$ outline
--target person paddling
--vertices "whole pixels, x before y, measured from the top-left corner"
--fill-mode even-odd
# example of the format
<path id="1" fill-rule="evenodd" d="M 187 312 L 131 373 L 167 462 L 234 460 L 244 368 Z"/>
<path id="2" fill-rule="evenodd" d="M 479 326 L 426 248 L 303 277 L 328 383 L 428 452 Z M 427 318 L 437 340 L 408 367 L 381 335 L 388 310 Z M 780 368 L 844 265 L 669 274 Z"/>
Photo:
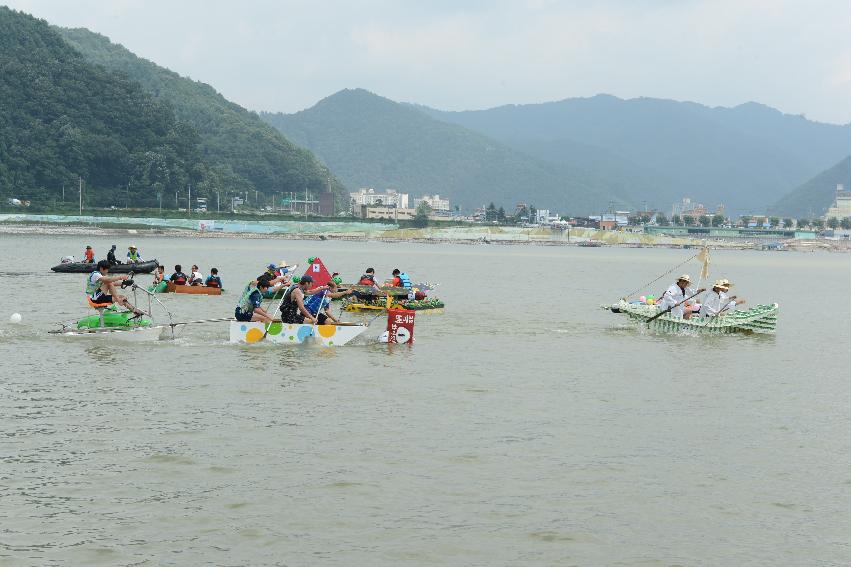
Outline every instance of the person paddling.
<path id="1" fill-rule="evenodd" d="M 178 264 L 174 268 L 174 273 L 170 276 L 169 280 L 176 285 L 187 285 L 188 277 L 182 271 L 182 266 Z"/>
<path id="2" fill-rule="evenodd" d="M 114 303 L 120 305 L 133 312 L 134 316 L 139 316 L 144 313 L 132 305 L 126 297 L 118 293 L 115 284 L 129 279 L 129 275 L 125 274 L 112 276 L 108 275 L 110 266 L 108 260 L 100 260 L 97 265 L 97 270 L 88 275 L 86 291 L 92 304 L 99 306 Z"/>
<path id="3" fill-rule="evenodd" d="M 222 280 L 218 273 L 218 269 L 214 267 L 210 271 L 210 276 L 207 277 L 204 284 L 205 286 L 215 288 L 222 288 L 223 286 Z"/>
<path id="4" fill-rule="evenodd" d="M 159 284 L 165 280 L 164 270 L 164 266 L 159 265 L 154 273 L 154 277 L 153 284 L 155 286 Z"/>
<path id="5" fill-rule="evenodd" d="M 316 323 L 316 319 L 305 306 L 304 301 L 305 295 L 313 282 L 313 278 L 309 274 L 301 277 L 298 284 L 290 285 L 285 293 L 281 303 L 281 318 L 282 322 L 292 324 L 301 324 L 306 322 L 312 324 Z"/>
<path id="6" fill-rule="evenodd" d="M 690 310 L 686 311 L 686 299 L 695 295 L 703 290 L 696 291 L 688 286 L 692 283 L 689 274 L 683 274 L 678 278 L 676 282 L 665 291 L 657 304 L 661 312 L 670 309 L 671 317 L 688 319 L 691 314 Z"/>
<path id="7" fill-rule="evenodd" d="M 188 285 L 197 286 L 201 286 L 204 282 L 204 278 L 200 271 L 199 267 L 197 265 L 193 265 L 190 273 Z"/>
<path id="8" fill-rule="evenodd" d="M 736 310 L 736 304 L 741 304 L 746 301 L 735 296 L 728 296 L 729 288 L 733 285 L 728 279 L 720 279 L 715 282 L 711 291 L 706 295 L 701 308 L 700 315 L 704 317 L 712 317 L 724 315 L 725 313 Z"/>
<path id="9" fill-rule="evenodd" d="M 245 288 L 241 297 L 235 309 L 235 320 L 245 322 L 261 322 L 270 323 L 274 321 L 273 316 L 261 307 L 263 299 L 263 293 L 267 291 L 269 287 L 269 278 L 262 278 L 253 281 Z"/>

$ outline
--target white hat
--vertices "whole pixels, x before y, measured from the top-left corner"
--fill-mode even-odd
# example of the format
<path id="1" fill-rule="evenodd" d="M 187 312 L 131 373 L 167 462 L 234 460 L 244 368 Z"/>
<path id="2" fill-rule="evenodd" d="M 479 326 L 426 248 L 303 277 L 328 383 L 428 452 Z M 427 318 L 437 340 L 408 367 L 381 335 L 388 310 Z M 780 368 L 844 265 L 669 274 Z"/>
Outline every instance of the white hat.
<path id="1" fill-rule="evenodd" d="M 713 287 L 724 288 L 728 287 L 727 286 L 727 282 L 729 282 L 725 279 L 719 279 L 714 282 Z"/>
<path id="2" fill-rule="evenodd" d="M 287 260 L 280 260 L 279 265 L 278 267 L 281 268 L 289 266 L 287 265 L 289 264 L 285 261 Z"/>
<path id="3" fill-rule="evenodd" d="M 689 275 L 687 274 L 683 274 L 676 280 L 679 281 L 685 281 L 689 283 L 691 283 L 691 279 Z"/>
<path id="4" fill-rule="evenodd" d="M 128 245 L 128 249 L 134 249 L 138 248 L 134 245 L 130 245 L 129 247 Z"/>

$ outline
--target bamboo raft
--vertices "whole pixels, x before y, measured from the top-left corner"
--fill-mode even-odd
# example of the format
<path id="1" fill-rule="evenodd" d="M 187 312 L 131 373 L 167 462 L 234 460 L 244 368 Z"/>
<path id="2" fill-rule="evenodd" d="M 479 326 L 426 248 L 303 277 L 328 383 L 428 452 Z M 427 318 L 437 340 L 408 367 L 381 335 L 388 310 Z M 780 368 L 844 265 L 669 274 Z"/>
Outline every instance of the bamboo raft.
<path id="1" fill-rule="evenodd" d="M 746 310 L 739 310 L 717 317 L 702 317 L 694 316 L 689 319 L 678 318 L 668 313 L 657 318 L 647 324 L 647 328 L 654 331 L 667 332 L 690 332 L 700 334 L 725 334 L 738 333 L 775 334 L 779 307 L 777 303 L 768 305 L 758 305 Z M 613 312 L 627 315 L 630 319 L 640 323 L 646 323 L 659 312 L 658 308 L 652 305 L 634 304 L 622 301 L 606 308 Z"/>

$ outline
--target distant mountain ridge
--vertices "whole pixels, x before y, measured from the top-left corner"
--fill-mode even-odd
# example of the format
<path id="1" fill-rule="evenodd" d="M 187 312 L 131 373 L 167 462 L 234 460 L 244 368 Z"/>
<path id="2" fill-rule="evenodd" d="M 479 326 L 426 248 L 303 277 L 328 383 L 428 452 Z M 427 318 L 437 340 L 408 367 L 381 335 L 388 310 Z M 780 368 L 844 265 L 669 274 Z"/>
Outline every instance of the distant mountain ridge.
<path id="1" fill-rule="evenodd" d="M 782 215 L 794 216 L 798 218 L 810 218 L 823 216 L 834 200 L 837 184 L 843 184 L 847 189 L 851 189 L 851 154 L 834 166 L 820 173 L 801 185 L 778 201 L 772 208 L 773 212 Z"/>
<path id="2" fill-rule="evenodd" d="M 588 213 L 605 209 L 612 199 L 623 202 L 617 191 L 587 172 L 533 158 L 502 143 L 463 127 L 435 119 L 418 109 L 392 101 L 361 89 L 341 91 L 320 101 L 310 109 L 293 114 L 261 113 L 261 117 L 295 142 L 312 150 L 351 187 L 375 186 L 380 189 L 395 188 L 414 194 L 435 193 L 448 196 L 454 203 L 470 208 L 494 201 L 511 209 L 519 201 L 531 202 L 541 207 Z"/>
<path id="3" fill-rule="evenodd" d="M 663 210 L 684 195 L 711 206 L 723 202 L 743 212 L 763 211 L 801 183 L 851 153 L 851 125 L 835 125 L 812 122 L 800 116 L 786 115 L 762 104 L 748 103 L 732 108 L 713 108 L 694 103 L 645 98 L 623 100 L 609 95 L 538 104 L 502 106 L 486 110 L 451 112 L 419 107 L 434 117 L 484 134 L 529 154 L 556 163 L 561 159 L 554 148 L 579 143 L 594 153 L 613 156 L 623 174 L 633 175 L 635 166 L 655 179 L 655 190 L 645 198 Z M 634 202 L 639 195 L 628 195 Z"/>

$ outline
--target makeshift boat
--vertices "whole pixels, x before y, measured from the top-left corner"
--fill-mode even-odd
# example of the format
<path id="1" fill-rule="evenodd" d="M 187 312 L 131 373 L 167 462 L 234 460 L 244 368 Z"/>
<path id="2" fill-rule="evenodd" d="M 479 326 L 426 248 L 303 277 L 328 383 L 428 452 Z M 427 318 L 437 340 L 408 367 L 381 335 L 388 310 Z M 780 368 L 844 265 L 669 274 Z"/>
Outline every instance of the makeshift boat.
<path id="1" fill-rule="evenodd" d="M 110 266 L 109 273 L 115 274 L 136 273 L 134 274 L 152 273 L 159 265 L 156 259 L 144 262 L 118 264 Z M 96 270 L 96 264 L 79 262 L 62 263 L 51 268 L 52 272 L 63 273 L 90 273 Z"/>
<path id="2" fill-rule="evenodd" d="M 141 316 L 137 317 L 130 311 L 118 311 L 117 306 L 113 305 L 99 313 L 82 318 L 77 322 L 76 329 L 83 329 L 115 328 L 130 329 L 142 327 L 147 327 L 151 325 L 151 320 Z"/>
<path id="3" fill-rule="evenodd" d="M 172 282 L 167 282 L 165 292 L 168 293 L 174 293 L 217 296 L 221 295 L 223 290 L 221 288 L 202 286 L 177 285 Z"/>
<path id="4" fill-rule="evenodd" d="M 777 319 L 779 312 L 779 305 L 775 303 L 768 305 L 757 305 L 749 309 L 737 310 L 721 316 L 713 317 L 704 317 L 694 316 L 688 319 L 678 318 L 669 313 L 656 317 L 660 312 L 657 306 L 626 302 L 622 301 L 605 308 L 617 313 L 626 315 L 631 319 L 647 326 L 650 330 L 666 332 L 689 332 L 703 334 L 721 334 L 742 333 L 775 334 Z"/>
<path id="5" fill-rule="evenodd" d="M 307 339 L 315 336 L 318 343 L 325 347 L 345 345 L 361 334 L 367 329 L 367 324 L 343 323 L 335 325 L 290 324 L 278 322 L 268 324 L 260 322 L 248 322 L 230 321 L 230 342 L 251 344 L 263 341 L 275 344 L 302 344 Z"/>

